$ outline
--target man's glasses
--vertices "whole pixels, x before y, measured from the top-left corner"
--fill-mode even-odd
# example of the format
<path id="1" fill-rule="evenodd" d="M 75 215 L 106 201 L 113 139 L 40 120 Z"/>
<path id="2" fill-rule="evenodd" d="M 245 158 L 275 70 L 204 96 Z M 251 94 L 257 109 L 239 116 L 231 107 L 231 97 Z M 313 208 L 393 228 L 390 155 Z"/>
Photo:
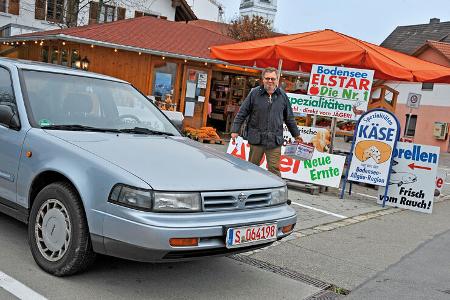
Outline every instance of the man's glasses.
<path id="1" fill-rule="evenodd" d="M 276 78 L 272 78 L 266 77 L 264 79 L 267 81 L 276 81 Z"/>

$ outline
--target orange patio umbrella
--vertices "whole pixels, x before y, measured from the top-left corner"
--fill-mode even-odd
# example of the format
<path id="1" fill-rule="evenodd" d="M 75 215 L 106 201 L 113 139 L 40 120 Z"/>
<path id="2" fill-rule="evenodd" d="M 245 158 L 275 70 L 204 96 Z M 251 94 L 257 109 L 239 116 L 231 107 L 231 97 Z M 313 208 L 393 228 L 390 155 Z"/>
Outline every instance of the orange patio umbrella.
<path id="1" fill-rule="evenodd" d="M 282 68 L 284 70 L 310 72 L 312 64 L 317 64 L 341 66 L 374 70 L 376 79 L 388 80 L 441 83 L 450 83 L 450 68 L 435 64 L 398 52 L 375 45 L 331 30 L 325 30 L 302 33 L 232 44 L 211 47 L 211 56 L 217 59 L 240 65 L 252 66 L 264 68 L 269 66 Z"/>

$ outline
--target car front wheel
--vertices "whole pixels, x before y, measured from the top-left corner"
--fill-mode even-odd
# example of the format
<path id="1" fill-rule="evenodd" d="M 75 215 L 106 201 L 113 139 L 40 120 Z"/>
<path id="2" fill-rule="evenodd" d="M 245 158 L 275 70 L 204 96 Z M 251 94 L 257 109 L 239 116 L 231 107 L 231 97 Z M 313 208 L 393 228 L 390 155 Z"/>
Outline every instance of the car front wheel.
<path id="1" fill-rule="evenodd" d="M 39 192 L 32 206 L 28 228 L 28 232 L 29 242 L 32 254 L 36 262 L 42 269 L 51 274 L 58 276 L 64 276 L 73 274 L 82 271 L 92 264 L 95 258 L 95 254 L 92 249 L 87 222 L 82 204 L 77 192 L 70 184 L 63 182 L 57 182 L 47 186 Z"/>

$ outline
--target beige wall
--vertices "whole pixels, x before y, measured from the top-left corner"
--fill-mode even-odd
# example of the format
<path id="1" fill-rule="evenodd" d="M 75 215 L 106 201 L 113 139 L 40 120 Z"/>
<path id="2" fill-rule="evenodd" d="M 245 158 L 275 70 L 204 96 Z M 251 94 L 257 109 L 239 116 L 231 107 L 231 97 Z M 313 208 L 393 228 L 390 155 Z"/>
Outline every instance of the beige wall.
<path id="1" fill-rule="evenodd" d="M 431 62 L 445 66 L 450 67 L 450 63 L 448 59 L 446 59 L 443 55 L 439 53 L 435 50 L 431 48 L 429 48 L 426 50 L 418 56 L 418 58 Z"/>

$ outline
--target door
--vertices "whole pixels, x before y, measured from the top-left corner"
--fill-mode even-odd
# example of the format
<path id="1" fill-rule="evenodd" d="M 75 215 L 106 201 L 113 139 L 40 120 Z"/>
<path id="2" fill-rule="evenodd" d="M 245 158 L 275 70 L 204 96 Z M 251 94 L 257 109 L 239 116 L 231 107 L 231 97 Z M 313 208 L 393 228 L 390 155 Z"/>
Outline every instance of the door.
<path id="1" fill-rule="evenodd" d="M 206 120 L 209 109 L 210 81 L 211 83 L 212 70 L 208 69 L 190 66 L 185 66 L 183 81 L 183 85 L 181 101 L 181 111 L 184 116 L 184 125 L 195 128 L 199 128 L 206 125 Z"/>
<path id="2" fill-rule="evenodd" d="M 17 175 L 21 150 L 25 134 L 23 131 L 11 129 L 5 124 L 0 123 L 0 203 L 6 201 L 16 202 Z M 17 108 L 10 71 L 0 65 L 0 104 L 11 106 L 17 113 Z"/>

